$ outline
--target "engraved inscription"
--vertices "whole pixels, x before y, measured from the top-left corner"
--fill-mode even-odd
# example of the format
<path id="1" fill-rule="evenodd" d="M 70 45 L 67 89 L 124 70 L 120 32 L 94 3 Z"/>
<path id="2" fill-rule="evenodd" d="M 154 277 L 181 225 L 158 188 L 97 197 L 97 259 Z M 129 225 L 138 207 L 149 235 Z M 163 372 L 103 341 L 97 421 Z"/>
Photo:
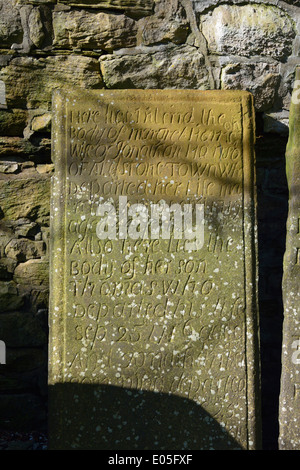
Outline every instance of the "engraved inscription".
<path id="1" fill-rule="evenodd" d="M 251 257 L 253 239 L 248 240 L 249 226 L 245 226 L 245 217 L 247 193 L 251 186 L 248 160 L 245 167 L 245 138 L 243 130 L 245 116 L 241 97 L 231 102 L 205 99 L 196 94 L 183 93 L 152 96 L 143 91 L 129 97 L 121 92 L 101 92 L 90 97 L 90 102 L 78 101 L 69 95 L 64 103 L 65 134 L 62 154 L 64 180 L 63 239 L 64 273 L 63 316 L 61 326 L 65 339 L 61 347 L 61 374 L 64 382 L 115 387 L 119 390 L 137 390 L 180 397 L 191 401 L 227 432 L 237 447 L 250 448 L 248 423 L 249 403 L 247 368 L 251 367 L 247 353 L 253 332 L 248 333 L 248 268 L 245 262 L 246 243 Z M 198 250 L 188 250 L 187 239 L 177 239 L 171 230 L 169 238 L 151 238 L 150 233 L 135 239 L 128 237 L 99 239 L 97 232 L 99 204 L 107 200 L 116 207 L 120 196 L 127 196 L 128 208 L 140 203 L 146 207 L 163 200 L 169 205 L 204 204 L 204 245 Z M 189 448 L 203 444 L 206 438 L 200 433 L 194 442 L 188 441 Z"/>

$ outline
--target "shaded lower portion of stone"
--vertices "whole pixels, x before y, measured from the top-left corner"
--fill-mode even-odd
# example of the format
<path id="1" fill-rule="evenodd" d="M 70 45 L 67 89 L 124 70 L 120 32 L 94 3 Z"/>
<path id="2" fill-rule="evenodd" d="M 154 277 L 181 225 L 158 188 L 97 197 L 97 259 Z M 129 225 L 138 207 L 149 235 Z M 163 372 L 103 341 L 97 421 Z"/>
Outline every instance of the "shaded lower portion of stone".
<path id="1" fill-rule="evenodd" d="M 241 446 L 234 440 L 222 426 L 205 411 L 203 407 L 192 401 L 175 395 L 104 385 L 81 384 L 75 383 L 60 383 L 50 387 L 50 403 L 52 410 L 49 420 L 50 449 L 69 450 L 172 450 L 242 450 Z"/>

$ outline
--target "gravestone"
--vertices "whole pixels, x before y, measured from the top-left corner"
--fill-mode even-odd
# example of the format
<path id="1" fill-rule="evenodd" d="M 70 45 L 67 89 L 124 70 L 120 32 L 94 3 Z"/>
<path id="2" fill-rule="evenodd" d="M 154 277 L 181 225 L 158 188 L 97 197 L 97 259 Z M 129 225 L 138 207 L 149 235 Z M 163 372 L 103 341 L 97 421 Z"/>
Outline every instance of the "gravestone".
<path id="1" fill-rule="evenodd" d="M 55 172 L 52 183 L 51 223 L 49 411 L 50 449 L 154 449 L 182 450 L 205 449 L 254 449 L 259 447 L 259 385 L 255 193 L 254 176 L 254 114 L 251 95 L 246 92 L 206 92 L 191 90 L 103 90 L 75 95 L 57 91 L 53 100 L 53 157 Z"/>
<path id="2" fill-rule="evenodd" d="M 300 299 L 300 200 L 299 196 L 300 174 L 300 68 L 296 68 L 296 79 L 290 108 L 289 125 L 289 137 L 286 150 L 286 161 L 287 179 L 289 191 L 289 207 L 286 234 L 286 249 L 284 257 L 284 265 L 282 285 L 283 294 L 284 314 L 282 348 L 282 367 L 279 414 L 280 429 L 279 434 L 279 448 L 283 450 L 300 450 L 300 321 L 299 303 Z"/>

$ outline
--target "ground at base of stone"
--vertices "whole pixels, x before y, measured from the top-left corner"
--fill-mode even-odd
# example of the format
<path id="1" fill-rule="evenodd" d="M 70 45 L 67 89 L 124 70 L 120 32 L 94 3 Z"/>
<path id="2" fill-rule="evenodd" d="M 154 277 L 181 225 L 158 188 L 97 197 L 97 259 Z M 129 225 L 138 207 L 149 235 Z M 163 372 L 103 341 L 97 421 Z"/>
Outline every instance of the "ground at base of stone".
<path id="1" fill-rule="evenodd" d="M 30 432 L 25 432 L 1 431 L 0 429 L 0 450 L 47 450 L 47 437 L 44 433 L 34 431 Z"/>

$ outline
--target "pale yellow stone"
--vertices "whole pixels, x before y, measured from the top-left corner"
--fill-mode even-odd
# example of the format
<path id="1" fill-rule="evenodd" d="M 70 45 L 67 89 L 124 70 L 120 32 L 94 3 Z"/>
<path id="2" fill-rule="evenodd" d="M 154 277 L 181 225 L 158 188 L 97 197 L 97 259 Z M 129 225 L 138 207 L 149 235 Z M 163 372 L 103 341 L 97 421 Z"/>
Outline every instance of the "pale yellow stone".
<path id="1" fill-rule="evenodd" d="M 53 105 L 53 160 L 56 168 L 52 186 L 51 235 L 49 382 L 50 388 L 49 426 L 50 448 L 71 449 L 256 449 L 260 444 L 258 393 L 258 333 L 254 169 L 254 114 L 252 98 L 248 92 L 202 92 L 198 90 L 105 90 L 79 95 L 61 92 L 55 94 Z M 98 212 L 100 202 L 108 202 L 119 208 L 120 196 L 126 197 L 126 208 L 133 210 L 133 204 L 140 203 L 146 210 L 163 199 L 166 204 L 204 204 L 204 239 L 197 245 L 189 246 L 187 238 L 165 237 L 151 238 L 148 225 L 148 238 L 125 237 L 123 226 L 115 239 L 99 239 L 98 224 L 102 219 Z M 129 217 L 126 231 L 133 228 Z"/>
<path id="2" fill-rule="evenodd" d="M 51 121 L 51 117 L 52 117 L 51 113 L 45 113 L 45 114 L 37 116 L 35 116 L 32 120 L 31 125 L 31 129 L 34 131 L 49 130 L 50 125 Z"/>

